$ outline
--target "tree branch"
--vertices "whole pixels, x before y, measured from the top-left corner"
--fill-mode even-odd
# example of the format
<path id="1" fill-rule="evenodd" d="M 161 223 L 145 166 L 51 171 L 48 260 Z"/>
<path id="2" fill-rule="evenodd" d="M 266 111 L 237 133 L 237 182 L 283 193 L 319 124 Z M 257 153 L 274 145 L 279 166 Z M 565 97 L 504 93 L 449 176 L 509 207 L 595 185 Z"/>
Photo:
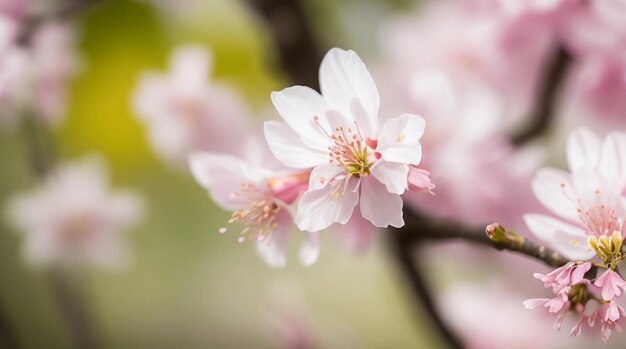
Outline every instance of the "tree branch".
<path id="1" fill-rule="evenodd" d="M 417 245 L 414 240 L 404 241 L 409 235 L 394 234 L 389 235 L 389 241 L 394 257 L 398 266 L 408 283 L 414 299 L 418 300 L 422 306 L 418 311 L 425 311 L 433 322 L 434 327 L 436 328 L 443 340 L 447 343 L 450 348 L 463 348 L 462 342 L 449 327 L 439 312 L 432 297 L 426 281 L 423 276 L 423 269 L 418 258 L 413 258 L 413 250 Z"/>
<path id="2" fill-rule="evenodd" d="M 272 35 L 274 44 L 278 53 L 278 62 L 283 71 L 289 76 L 294 84 L 308 86 L 319 90 L 318 76 L 317 72 L 322 56 L 322 52 L 309 21 L 305 14 L 301 1 L 297 0 L 249 0 L 250 4 L 267 23 L 269 31 Z"/>
<path id="3" fill-rule="evenodd" d="M 406 224 L 403 228 L 394 230 L 394 234 L 400 239 L 408 244 L 414 244 L 424 240 L 460 240 L 490 247 L 494 247 L 499 250 L 506 250 L 522 254 L 539 260 L 550 266 L 559 267 L 569 262 L 569 260 L 548 247 L 539 245 L 519 234 L 505 229 L 497 224 L 489 225 L 488 229 L 480 228 L 470 228 L 458 223 L 424 217 L 414 212 L 408 216 Z M 491 234 L 488 232 L 490 227 L 493 228 Z"/>
<path id="4" fill-rule="evenodd" d="M 558 46 L 552 58 L 544 72 L 545 77 L 536 97 L 537 102 L 531 114 L 531 120 L 527 127 L 522 130 L 511 137 L 512 143 L 517 146 L 521 146 L 536 138 L 550 127 L 555 114 L 554 110 L 558 101 L 558 91 L 565 79 L 566 73 L 571 62 L 571 58 L 562 46 Z"/>

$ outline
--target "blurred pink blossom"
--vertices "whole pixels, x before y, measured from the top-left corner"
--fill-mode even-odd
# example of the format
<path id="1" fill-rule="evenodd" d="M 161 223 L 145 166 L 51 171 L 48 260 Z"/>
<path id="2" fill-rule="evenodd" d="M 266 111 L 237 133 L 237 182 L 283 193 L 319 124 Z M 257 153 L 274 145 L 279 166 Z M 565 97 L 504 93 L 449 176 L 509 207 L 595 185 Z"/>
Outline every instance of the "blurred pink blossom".
<path id="1" fill-rule="evenodd" d="M 182 164 L 190 152 L 199 151 L 224 152 L 240 156 L 244 150 L 248 133 L 247 112 L 245 105 L 234 92 L 222 85 L 210 82 L 208 78 L 211 68 L 211 53 L 200 46 L 184 46 L 176 49 L 170 57 L 169 73 L 146 72 L 142 74 L 134 95 L 133 106 L 139 118 L 147 125 L 151 142 L 156 152 L 166 160 L 174 164 Z"/>
<path id="2" fill-rule="evenodd" d="M 514 291 L 497 284 L 481 282 L 480 286 L 464 283 L 456 284 L 448 290 L 443 293 L 440 302 L 442 310 L 453 327 L 458 330 L 464 341 L 465 347 L 470 349 L 529 348 L 554 348 L 555 340 L 549 336 L 550 328 L 547 321 L 539 314 L 526 312 L 519 307 L 518 296 Z"/>
<path id="3" fill-rule="evenodd" d="M 24 113 L 31 113 L 53 125 L 57 125 L 65 117 L 66 99 L 66 88 L 67 80 L 78 71 L 79 61 L 74 48 L 75 41 L 74 34 L 69 27 L 59 22 L 47 22 L 40 25 L 32 35 L 31 41 L 28 46 L 20 46 L 13 42 L 0 53 L 0 98 L 3 102 L 1 114 L 6 118 L 14 119 Z"/>
<path id="4" fill-rule="evenodd" d="M 259 255 L 272 267 L 284 267 L 286 263 L 286 250 L 289 234 L 294 228 L 293 220 L 289 205 L 293 203 L 297 196 L 293 193 L 304 190 L 310 174 L 306 171 L 278 172 L 258 167 L 238 158 L 223 154 L 197 153 L 190 156 L 189 162 L 192 174 L 198 183 L 206 189 L 214 201 L 225 210 L 234 211 L 229 222 L 242 225 L 243 229 L 239 234 L 238 240 L 241 244 L 247 239 L 255 242 Z M 307 232 L 299 254 L 300 261 L 305 265 L 312 265 L 319 257 L 319 232 Z M 220 233 L 226 233 L 226 228 L 221 228 Z"/>
<path id="5" fill-rule="evenodd" d="M 28 261 L 38 265 L 49 264 L 76 265 L 89 264 L 111 267 L 119 267 L 125 265 L 129 254 L 121 233 L 137 222 L 143 212 L 143 202 L 137 194 L 127 191 L 110 191 L 109 185 L 104 165 L 99 159 L 88 158 L 79 162 L 61 165 L 47 177 L 41 187 L 29 193 L 19 195 L 11 200 L 7 208 L 8 217 L 14 226 L 23 231 L 25 238 L 24 252 Z"/>
<path id="6" fill-rule="evenodd" d="M 483 224 L 495 219 L 505 221 L 514 229 L 523 228 L 522 213 L 536 206 L 536 201 L 528 192 L 527 184 L 534 170 L 542 160 L 542 152 L 534 146 L 516 150 L 508 140 L 511 130 L 521 124 L 533 103 L 545 58 L 550 51 L 553 39 L 552 35 L 535 35 L 542 28 L 511 15 L 503 15 L 499 4 L 441 1 L 426 3 L 417 15 L 394 19 L 382 32 L 382 44 L 389 60 L 379 67 L 382 97 L 386 105 L 392 105 L 385 112 L 390 115 L 404 109 L 424 116 L 430 128 L 421 141 L 425 155 L 420 167 L 432 173 L 433 182 L 437 184 L 436 196 L 432 198 L 405 194 L 408 203 L 427 213 L 446 218 L 458 219 L 470 224 Z"/>
<path id="7" fill-rule="evenodd" d="M 314 231 L 326 228 L 336 222 L 342 224 L 348 223 L 356 205 L 360 203 L 361 215 L 378 227 L 403 226 L 401 194 L 408 188 L 408 177 L 409 165 L 418 165 L 421 159 L 421 149 L 419 141 L 424 131 L 424 120 L 417 115 L 403 114 L 397 118 L 388 120 L 381 128 L 378 121 L 379 99 L 377 88 L 366 67 L 355 52 L 334 48 L 325 55 L 320 67 L 321 94 L 307 87 L 296 86 L 272 93 L 272 102 L 286 123 L 265 122 L 265 136 L 274 155 L 286 166 L 300 169 L 313 168 L 308 191 L 304 193 L 298 205 L 296 223 L 301 230 Z"/>

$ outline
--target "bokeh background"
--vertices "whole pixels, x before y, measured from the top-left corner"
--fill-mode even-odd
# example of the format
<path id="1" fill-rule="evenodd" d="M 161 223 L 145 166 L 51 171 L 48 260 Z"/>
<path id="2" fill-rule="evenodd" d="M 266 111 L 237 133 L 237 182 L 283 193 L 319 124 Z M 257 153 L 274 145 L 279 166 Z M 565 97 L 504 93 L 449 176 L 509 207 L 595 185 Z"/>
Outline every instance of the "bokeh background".
<path id="1" fill-rule="evenodd" d="M 296 259 L 300 238 L 290 239 L 287 268 L 271 269 L 258 257 L 252 244 L 238 244 L 234 236 L 217 234 L 231 216 L 215 205 L 184 166 L 173 166 L 155 153 L 146 127 L 132 107 L 140 76 L 146 71 L 167 72 L 171 53 L 182 45 L 198 45 L 212 52 L 214 63 L 209 79 L 236 91 L 250 110 L 255 126 L 278 116 L 270 103 L 270 93 L 292 85 L 288 73 L 282 70 L 271 29 L 250 3 L 257 0 L 103 0 L 67 20 L 73 27 L 80 62 L 78 72 L 68 80 L 67 110 L 59 123 L 50 127 L 55 157 L 72 162 L 96 153 L 106 161 L 113 189 L 132 189 L 145 198 L 145 212 L 139 223 L 123 233 L 130 247 L 131 261 L 121 271 L 87 267 L 73 283 L 83 300 L 100 348 L 312 348 L 289 346 L 278 326 L 313 337 L 314 348 L 437 348 L 445 346 L 420 304 L 413 299 L 395 262 L 385 230 L 375 234 L 373 245 L 355 254 L 330 235 L 324 234 L 320 259 L 311 267 L 302 266 Z M 565 137 L 572 128 L 583 124 L 602 134 L 624 127 L 625 114 L 620 112 L 626 97 L 626 61 L 620 50 L 617 67 L 589 64 L 571 49 L 572 76 L 562 80 L 552 127 L 523 149 L 510 149 L 495 141 L 527 123 L 538 100 L 533 92 L 539 88 L 556 41 L 540 30 L 557 22 L 548 16 L 508 22 L 509 17 L 479 27 L 485 17 L 472 17 L 458 11 L 439 17 L 449 5 L 417 15 L 426 2 L 438 4 L 440 0 L 301 0 L 302 7 L 323 53 L 332 46 L 356 50 L 371 70 L 381 92 L 384 113 L 407 112 L 409 75 L 420 77 L 427 101 L 418 107 L 432 112 L 423 142 L 437 151 L 425 163 L 446 173 L 432 173 L 443 179 L 437 201 L 428 196 L 410 202 L 422 211 L 478 225 L 492 223 L 490 214 L 509 218 L 514 228 L 529 236 L 520 219 L 523 213 L 542 209 L 531 195 L 530 180 L 537 166 L 547 164 L 564 168 Z M 522 300 L 546 295 L 541 283 L 531 277 L 533 272 L 548 272 L 543 264 L 514 254 L 457 243 L 435 243 L 416 250 L 443 315 L 474 349 L 595 347 L 601 344 L 598 333 L 572 340 L 568 333 L 575 320 L 570 318 L 560 333 L 552 329 L 553 316 L 524 310 Z M 24 234 L 0 218 L 0 310 L 22 348 L 73 348 L 72 338 L 57 304 L 49 270 L 29 264 L 23 256 Z M 0 205 L 3 213 L 11 197 L 37 186 L 40 180 L 32 167 L 31 147 L 19 121 L 9 125 L 0 122 Z M 613 107 L 612 116 L 583 112 L 576 104 L 585 93 L 601 105 Z M 456 4 L 533 3 L 533 11 L 550 1 L 460 1 Z M 498 152 L 503 147 L 506 159 L 492 167 L 476 160 Z M 505 63 L 493 65 L 492 77 L 506 89 L 481 76 L 493 55 Z M 623 348 L 624 336 L 614 335 L 607 347 Z M 413 71 L 406 61 L 423 59 L 424 71 Z M 36 1 L 43 10 L 65 1 Z M 450 80 L 459 100 L 446 95 Z M 485 44 L 502 39 L 507 50 Z M 451 71 L 429 71 L 433 62 Z M 620 17 L 604 13 L 620 27 Z M 592 91 L 575 87 L 582 80 Z M 398 46 L 409 53 L 393 56 Z M 462 26 L 473 23 L 466 37 Z M 585 71 L 600 66 L 595 75 Z"/>

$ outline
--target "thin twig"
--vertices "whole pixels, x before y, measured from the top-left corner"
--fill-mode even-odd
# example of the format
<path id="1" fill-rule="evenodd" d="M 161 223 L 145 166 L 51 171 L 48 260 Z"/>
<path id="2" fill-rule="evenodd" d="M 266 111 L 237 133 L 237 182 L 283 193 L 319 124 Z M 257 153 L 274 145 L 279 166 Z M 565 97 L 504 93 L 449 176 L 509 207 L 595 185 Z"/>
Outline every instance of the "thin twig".
<path id="1" fill-rule="evenodd" d="M 490 236 L 487 234 L 485 228 L 471 228 L 464 225 L 446 220 L 440 220 L 424 217 L 414 212 L 408 215 L 406 225 L 401 229 L 396 230 L 394 233 L 407 244 L 415 244 L 422 240 L 451 240 L 455 239 L 482 245 L 489 247 L 494 247 L 499 250 L 506 250 L 522 254 L 539 260 L 553 267 L 559 267 L 570 261 L 563 256 L 548 247 L 537 244 L 517 233 L 505 229 L 501 227 L 497 234 Z"/>
<path id="2" fill-rule="evenodd" d="M 78 349 L 92 349 L 97 348 L 96 339 L 91 320 L 85 310 L 84 298 L 82 294 L 75 284 L 75 280 L 71 280 L 66 273 L 54 272 L 48 274 L 48 281 L 60 312 L 65 321 L 67 327 L 74 347 Z"/>
<path id="3" fill-rule="evenodd" d="M 516 134 L 511 137 L 511 142 L 517 146 L 521 146 L 536 138 L 550 128 L 553 119 L 555 114 L 554 112 L 558 99 L 558 95 L 559 89 L 563 83 L 569 66 L 571 62 L 571 58 L 562 46 L 558 46 L 543 75 L 545 78 L 541 87 L 538 91 L 537 100 L 534 109 L 531 113 L 530 122 L 526 127 Z"/>

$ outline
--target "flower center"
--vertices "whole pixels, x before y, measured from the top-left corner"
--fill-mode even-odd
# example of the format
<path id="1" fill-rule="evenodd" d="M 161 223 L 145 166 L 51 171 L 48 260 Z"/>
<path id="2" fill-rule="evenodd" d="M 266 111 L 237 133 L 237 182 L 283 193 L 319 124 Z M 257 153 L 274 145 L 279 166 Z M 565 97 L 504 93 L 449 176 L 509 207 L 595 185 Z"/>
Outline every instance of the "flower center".
<path id="1" fill-rule="evenodd" d="M 577 208 L 577 212 L 580 219 L 589 234 L 596 236 L 610 235 L 615 231 L 622 232 L 622 219 L 617 218 L 615 210 L 613 208 L 609 208 L 603 204 L 594 204 L 588 207 L 581 207 Z"/>
<path id="2" fill-rule="evenodd" d="M 346 174 L 358 177 L 369 175 L 371 166 L 373 165 L 371 157 L 374 156 L 373 151 L 368 151 L 369 146 L 362 136 L 358 125 L 355 121 L 355 131 L 350 128 L 346 129 L 342 126 L 335 128 L 333 133 L 328 132 L 320 125 L 318 116 L 314 116 L 314 121 L 320 128 L 330 139 L 334 143 L 328 147 L 330 158 L 329 163 L 333 164 L 344 169 Z"/>
<path id="3" fill-rule="evenodd" d="M 246 195 L 249 199 L 248 204 L 243 208 L 237 210 L 233 213 L 229 222 L 231 224 L 235 223 L 243 225 L 243 229 L 239 235 L 238 242 L 243 243 L 247 237 L 250 240 L 262 241 L 268 237 L 277 226 L 276 219 L 277 214 L 280 212 L 281 208 L 276 201 L 261 190 L 250 184 L 245 183 L 241 185 L 241 190 L 231 194 L 234 196 Z M 224 233 L 227 229 L 221 228 L 219 233 Z"/>

